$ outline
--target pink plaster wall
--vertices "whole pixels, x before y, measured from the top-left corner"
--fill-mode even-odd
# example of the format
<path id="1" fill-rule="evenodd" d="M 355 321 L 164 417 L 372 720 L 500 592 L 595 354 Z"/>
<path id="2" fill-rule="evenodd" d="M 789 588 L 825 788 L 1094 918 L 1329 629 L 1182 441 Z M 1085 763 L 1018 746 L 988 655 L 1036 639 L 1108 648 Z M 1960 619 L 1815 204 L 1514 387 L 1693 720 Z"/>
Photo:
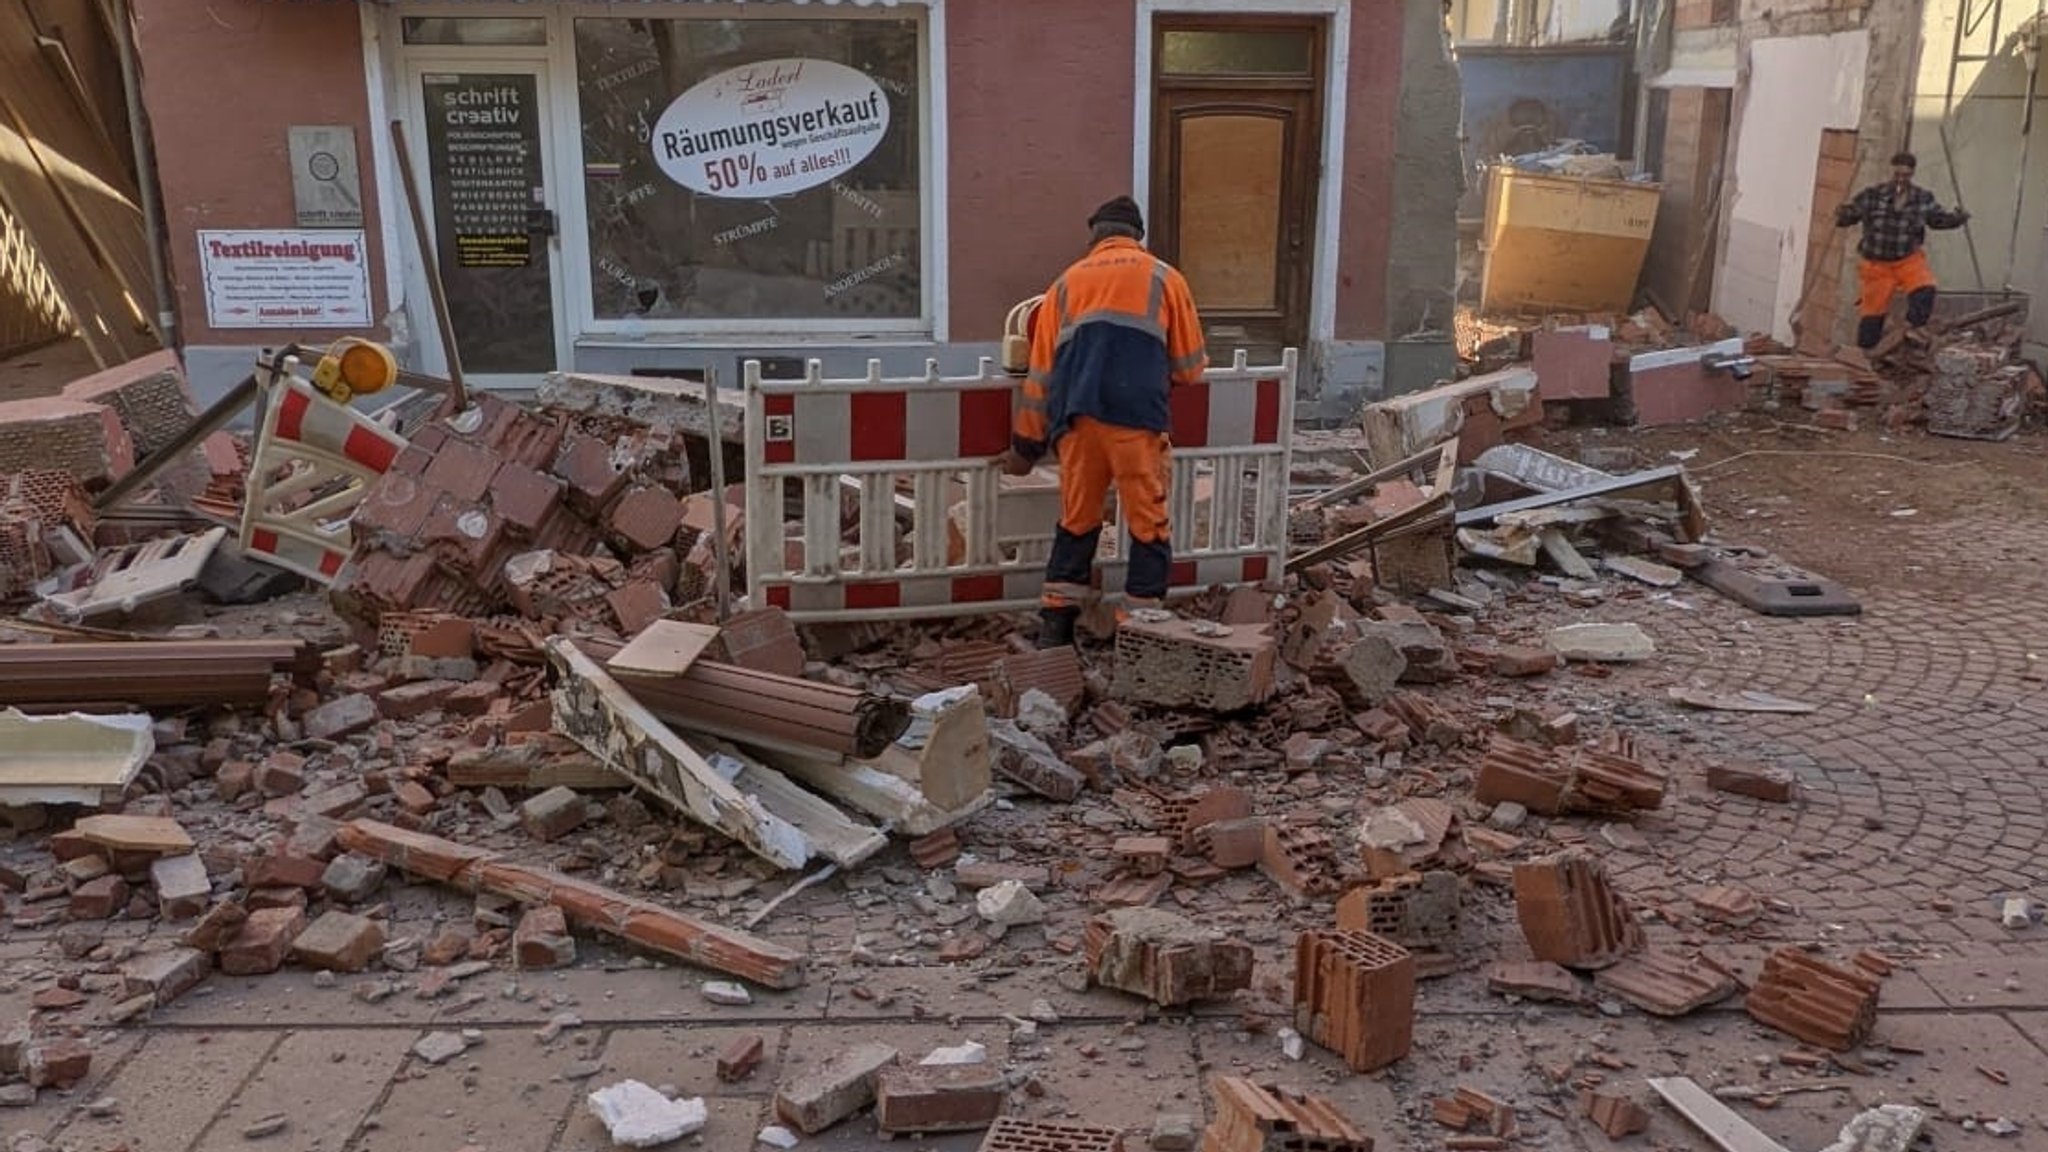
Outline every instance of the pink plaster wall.
<path id="1" fill-rule="evenodd" d="M 965 341 L 995 340 L 1008 311 L 1017 301 L 1041 291 L 1087 245 L 1086 219 L 1099 202 L 1132 192 L 1136 5 L 1130 0 L 968 0 L 946 6 L 949 124 L 951 339 Z"/>
<path id="2" fill-rule="evenodd" d="M 202 229 L 296 228 L 286 130 L 293 125 L 354 124 L 371 263 L 372 312 L 379 317 L 387 310 L 358 11 L 355 3 L 279 3 L 262 0 L 150 0 L 133 6 L 144 95 L 152 126 L 181 328 L 187 343 L 279 344 L 298 337 L 323 343 L 338 334 L 333 330 L 299 333 L 281 329 L 216 331 L 208 326 L 196 232 Z"/>
<path id="3" fill-rule="evenodd" d="M 1386 268 L 1392 242 L 1393 164 L 1399 104 L 1403 34 L 1403 4 L 1384 2 L 1356 2 L 1352 4 L 1340 219 L 1335 334 L 1340 341 L 1387 338 Z"/>

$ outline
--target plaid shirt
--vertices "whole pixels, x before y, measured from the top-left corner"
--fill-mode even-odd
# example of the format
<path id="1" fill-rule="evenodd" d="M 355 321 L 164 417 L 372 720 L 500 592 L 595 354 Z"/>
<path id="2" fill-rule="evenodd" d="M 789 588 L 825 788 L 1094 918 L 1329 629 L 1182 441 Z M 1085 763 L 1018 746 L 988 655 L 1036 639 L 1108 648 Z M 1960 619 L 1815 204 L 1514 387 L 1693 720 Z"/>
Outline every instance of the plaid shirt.
<path id="1" fill-rule="evenodd" d="M 1962 217 L 1938 204 L 1931 192 L 1916 185 L 1908 185 L 1903 204 L 1895 204 L 1894 187 L 1889 183 L 1882 183 L 1865 189 L 1837 210 L 1836 219 L 1838 226 L 1862 225 L 1863 232 L 1858 251 L 1865 259 L 1888 262 L 1906 258 L 1924 246 L 1926 229 L 1946 230 L 1962 226 Z"/>

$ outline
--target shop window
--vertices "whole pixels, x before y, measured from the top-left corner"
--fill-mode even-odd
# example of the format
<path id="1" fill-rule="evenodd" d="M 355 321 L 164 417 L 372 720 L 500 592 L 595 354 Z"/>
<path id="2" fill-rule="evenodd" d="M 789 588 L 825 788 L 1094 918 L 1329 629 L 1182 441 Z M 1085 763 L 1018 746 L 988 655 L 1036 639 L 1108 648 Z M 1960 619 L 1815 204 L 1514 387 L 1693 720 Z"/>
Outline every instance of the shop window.
<path id="1" fill-rule="evenodd" d="M 402 24 L 403 40 L 407 45 L 500 47 L 513 46 L 543 46 L 547 44 L 547 22 L 545 18 L 469 18 L 405 17 Z"/>
<path id="2" fill-rule="evenodd" d="M 922 316 L 921 35 L 916 19 L 582 18 L 574 26 L 594 313 L 597 320 L 914 320 Z"/>

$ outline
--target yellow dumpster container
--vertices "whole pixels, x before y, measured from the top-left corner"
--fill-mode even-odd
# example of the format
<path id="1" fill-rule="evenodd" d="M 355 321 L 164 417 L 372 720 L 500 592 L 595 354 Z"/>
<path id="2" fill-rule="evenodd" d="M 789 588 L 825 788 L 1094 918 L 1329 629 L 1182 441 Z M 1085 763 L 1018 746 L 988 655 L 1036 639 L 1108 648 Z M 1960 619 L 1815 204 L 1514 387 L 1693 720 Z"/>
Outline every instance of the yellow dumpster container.
<path id="1" fill-rule="evenodd" d="M 1661 189 L 1654 184 L 1547 174 L 1496 167 L 1490 171 L 1481 244 L 1483 256 L 1481 307 L 1484 313 L 1627 312 L 1649 248 Z"/>

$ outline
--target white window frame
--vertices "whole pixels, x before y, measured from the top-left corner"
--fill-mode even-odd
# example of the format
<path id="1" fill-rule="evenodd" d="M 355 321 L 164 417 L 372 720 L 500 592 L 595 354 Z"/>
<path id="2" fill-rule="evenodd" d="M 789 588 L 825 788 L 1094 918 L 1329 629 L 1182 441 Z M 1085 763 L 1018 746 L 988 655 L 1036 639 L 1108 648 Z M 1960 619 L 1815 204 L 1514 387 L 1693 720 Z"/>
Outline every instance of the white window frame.
<path id="1" fill-rule="evenodd" d="M 410 56 L 469 59 L 484 67 L 494 58 L 545 56 L 549 67 L 553 154 L 563 159 L 551 196 L 559 218 L 559 272 L 572 358 L 577 348 L 612 345 L 645 346 L 712 344 L 740 337 L 753 344 L 843 344 L 858 338 L 947 341 L 950 323 L 945 25 L 943 0 L 909 0 L 891 5 L 746 3 L 531 3 L 505 0 L 485 3 L 415 3 L 361 6 L 366 80 L 390 308 L 424 297 L 424 281 L 397 179 L 388 128 L 394 110 L 408 107 L 401 86 Z M 725 318 L 599 319 L 595 317 L 573 21 L 579 18 L 794 20 L 919 18 L 920 314 L 914 317 L 737 319 Z M 405 46 L 401 22 L 404 17 L 543 17 L 549 22 L 546 47 Z M 430 318 L 422 309 L 411 309 L 415 341 L 438 347 Z"/>
<path id="2" fill-rule="evenodd" d="M 1137 0 L 1134 98 L 1134 147 L 1132 193 L 1149 217 L 1153 144 L 1154 31 L 1157 17 L 1179 15 L 1294 15 L 1327 17 L 1322 123 L 1308 329 L 1310 342 L 1330 342 L 1335 340 L 1337 287 L 1343 199 L 1343 168 L 1352 0 Z"/>

